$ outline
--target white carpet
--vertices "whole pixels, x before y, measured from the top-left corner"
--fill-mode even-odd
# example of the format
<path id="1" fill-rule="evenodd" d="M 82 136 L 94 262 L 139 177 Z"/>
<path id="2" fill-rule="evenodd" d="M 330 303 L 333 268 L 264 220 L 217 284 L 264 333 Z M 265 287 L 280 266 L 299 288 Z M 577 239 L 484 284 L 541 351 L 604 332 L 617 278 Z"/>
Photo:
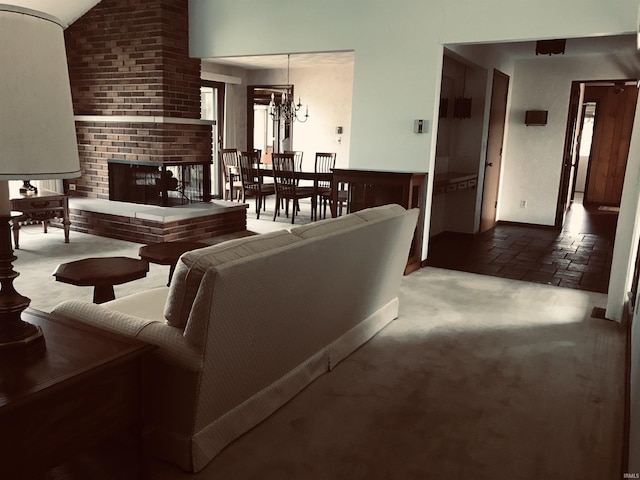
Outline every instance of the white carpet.
<path id="1" fill-rule="evenodd" d="M 20 249 L 13 251 L 18 260 L 13 262 L 14 270 L 21 274 L 14 280 L 14 286 L 19 293 L 31 299 L 31 307 L 49 313 L 59 302 L 70 298 L 92 301 L 94 287 L 81 287 L 58 282 L 54 278 L 53 274 L 58 264 L 90 257 L 119 256 L 139 258 L 138 252 L 140 244 L 90 235 L 77 232 L 70 232 L 70 243 L 64 243 L 63 229 L 50 227 L 45 235 L 40 225 L 28 225 L 20 228 Z M 166 285 L 168 277 L 169 267 L 154 264 L 150 264 L 146 278 L 115 286 L 114 290 L 117 297 L 150 288 Z"/>
<path id="2" fill-rule="evenodd" d="M 208 467 L 194 477 L 156 460 L 153 464 L 153 478 L 165 480 L 192 479 L 218 480 L 245 479 L 277 480 L 296 479 L 429 479 L 602 480 L 620 478 L 623 418 L 624 358 L 624 327 L 608 321 L 590 318 L 593 308 L 606 305 L 606 295 L 425 267 L 403 279 L 400 301 L 400 317 L 332 371 L 314 382 L 280 410 L 225 449 Z M 17 291 L 31 298 L 33 307 L 47 311 L 64 298 L 91 298 L 93 289 L 57 283 L 51 275 L 57 263 L 90 256 L 122 255 L 136 257 L 140 245 L 71 232 L 71 244 L 64 244 L 62 230 L 52 228 L 45 236 L 39 226 L 23 228 L 15 268 L 21 275 L 15 282 Z M 108 467 L 83 460 L 70 467 L 55 468 L 48 479 L 128 479 L 124 455 L 110 455 Z M 165 284 L 169 268 L 151 264 L 149 277 L 116 287 L 116 296 Z"/>

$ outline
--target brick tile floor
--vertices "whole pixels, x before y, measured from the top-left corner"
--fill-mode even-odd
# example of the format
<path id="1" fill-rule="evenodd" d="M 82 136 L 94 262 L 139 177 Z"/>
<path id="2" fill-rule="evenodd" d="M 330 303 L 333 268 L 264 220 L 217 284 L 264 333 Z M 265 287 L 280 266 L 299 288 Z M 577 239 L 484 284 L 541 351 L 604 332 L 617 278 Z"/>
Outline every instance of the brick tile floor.
<path id="1" fill-rule="evenodd" d="M 610 273 L 617 214 L 613 212 L 603 212 L 595 208 L 585 208 L 579 203 L 573 205 L 562 229 L 523 225 L 501 224 L 481 234 L 473 235 L 446 232 L 431 238 L 426 265 L 488 275 L 604 293 L 607 291 Z"/>

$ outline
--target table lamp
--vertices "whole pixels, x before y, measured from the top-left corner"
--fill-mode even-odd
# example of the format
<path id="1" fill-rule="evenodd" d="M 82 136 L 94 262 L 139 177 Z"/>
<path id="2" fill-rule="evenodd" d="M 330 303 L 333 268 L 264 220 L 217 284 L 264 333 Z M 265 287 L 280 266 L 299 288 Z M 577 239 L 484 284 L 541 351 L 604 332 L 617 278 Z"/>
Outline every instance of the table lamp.
<path id="1" fill-rule="evenodd" d="M 41 328 L 22 320 L 21 315 L 30 303 L 30 299 L 19 294 L 13 286 L 13 281 L 19 274 L 13 270 L 12 262 L 16 260 L 12 247 L 10 222 L 11 208 L 8 180 L 71 178 L 79 176 L 80 171 L 72 103 L 62 24 L 58 19 L 47 14 L 15 6 L 0 4 L 0 353 L 22 351 L 45 344 Z"/>

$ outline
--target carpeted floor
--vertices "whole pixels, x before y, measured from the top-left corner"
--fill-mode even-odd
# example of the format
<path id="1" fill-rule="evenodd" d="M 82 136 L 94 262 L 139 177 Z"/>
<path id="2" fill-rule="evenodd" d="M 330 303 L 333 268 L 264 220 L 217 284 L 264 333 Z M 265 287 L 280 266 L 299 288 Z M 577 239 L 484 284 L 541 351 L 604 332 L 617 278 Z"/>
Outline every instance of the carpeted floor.
<path id="1" fill-rule="evenodd" d="M 594 307 L 604 307 L 606 297 L 602 294 L 427 267 L 403 278 L 399 318 L 329 373 L 321 377 L 268 419 L 230 445 L 198 475 L 185 474 L 158 460 L 152 464 L 152 478 L 166 480 L 197 479 L 250 479 L 273 480 L 300 479 L 475 479 L 556 480 L 577 479 L 607 480 L 621 478 L 620 467 L 623 430 L 624 328 L 616 323 L 589 317 Z M 32 306 L 47 311 L 63 297 L 91 298 L 91 288 L 56 283 L 50 274 L 59 262 L 96 254 L 136 256 L 139 245 L 71 232 L 71 244 L 63 244 L 61 231 L 52 228 L 46 237 L 36 226 L 21 231 L 21 250 L 16 251 L 17 291 L 32 298 Z M 118 480 L 130 479 L 126 456 L 115 451 L 104 461 L 85 454 L 53 470 L 47 478 L 59 480 L 93 479 Z M 151 264 L 149 277 L 116 288 L 116 296 L 165 284 L 169 268 Z"/>
<path id="2" fill-rule="evenodd" d="M 222 452 L 196 479 L 433 479 L 471 478 L 475 480 L 518 479 L 527 480 L 620 479 L 622 427 L 624 333 L 620 325 L 590 318 L 591 308 L 605 303 L 602 295 L 452 271 L 426 268 L 404 278 L 401 300 L 401 316 L 329 374 L 320 378 L 282 409 Z M 155 478 L 167 479 L 188 478 L 157 469 Z"/>

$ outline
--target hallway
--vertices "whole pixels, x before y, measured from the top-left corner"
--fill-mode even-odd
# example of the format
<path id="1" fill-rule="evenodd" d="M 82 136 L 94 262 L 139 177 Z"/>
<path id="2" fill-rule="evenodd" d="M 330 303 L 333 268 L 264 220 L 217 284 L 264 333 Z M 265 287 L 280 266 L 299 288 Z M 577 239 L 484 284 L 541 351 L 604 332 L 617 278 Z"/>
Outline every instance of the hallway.
<path id="1" fill-rule="evenodd" d="M 446 232 L 431 239 L 426 265 L 455 270 L 603 293 L 607 292 L 610 273 L 615 232 L 618 214 L 610 209 L 585 208 L 578 198 L 570 208 L 563 229 L 559 231 L 551 227 L 505 224 L 501 224 L 481 234 L 473 235 Z"/>

